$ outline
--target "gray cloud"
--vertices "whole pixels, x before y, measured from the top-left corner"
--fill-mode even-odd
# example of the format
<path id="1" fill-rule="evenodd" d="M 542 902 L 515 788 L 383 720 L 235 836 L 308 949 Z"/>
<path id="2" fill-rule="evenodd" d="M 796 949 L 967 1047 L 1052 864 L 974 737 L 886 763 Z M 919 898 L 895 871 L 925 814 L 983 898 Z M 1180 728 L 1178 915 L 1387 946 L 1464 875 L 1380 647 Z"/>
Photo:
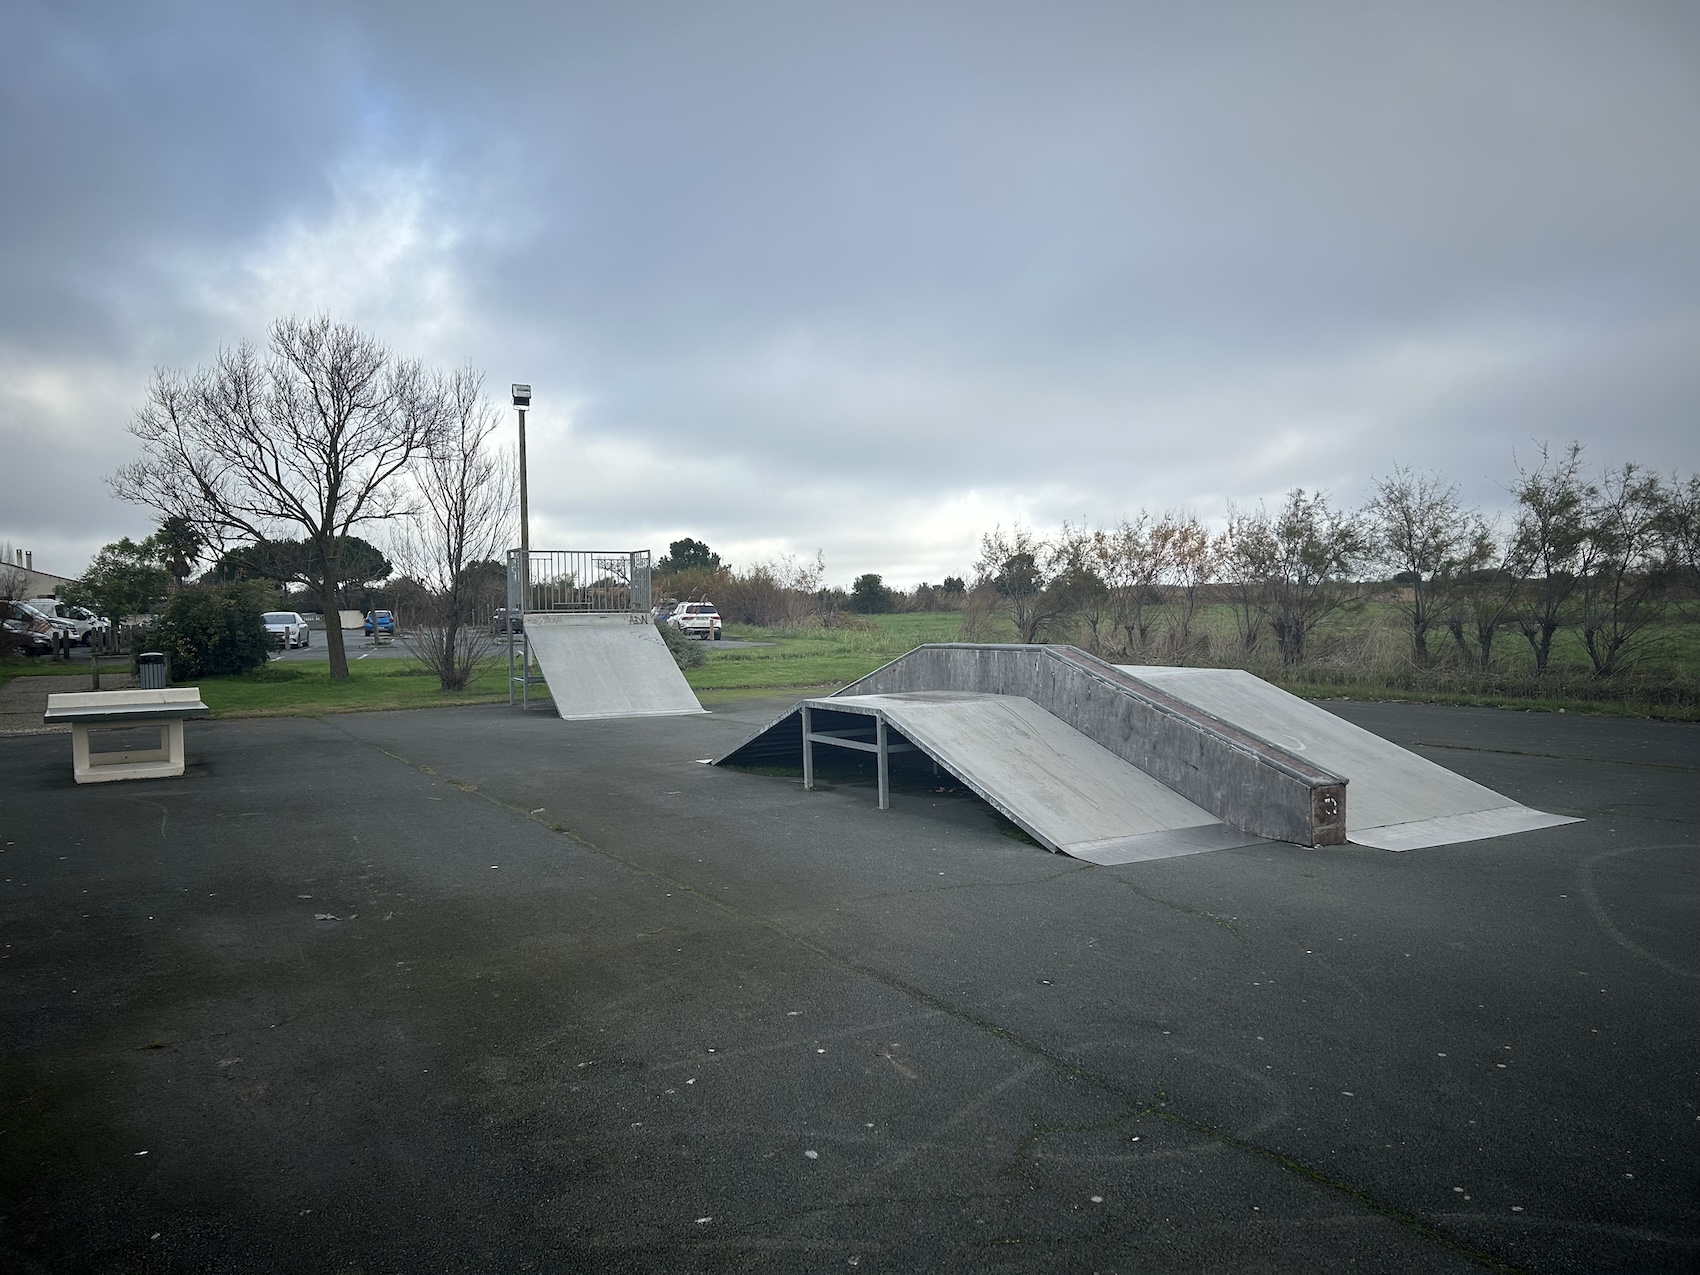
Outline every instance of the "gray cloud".
<path id="1" fill-rule="evenodd" d="M 331 309 L 413 352 L 536 384 L 535 505 L 543 536 L 602 543 L 698 536 L 743 558 L 824 548 L 833 579 L 872 569 L 902 581 L 964 569 L 977 531 L 998 519 L 1112 519 L 1135 506 L 1188 504 L 1204 515 L 1302 483 L 1354 499 L 1395 461 L 1445 469 L 1486 504 L 1533 439 L 1580 437 L 1597 457 L 1693 468 L 1699 236 L 1700 17 L 1674 5 L 853 5 L 423 6 L 368 2 L 260 14 L 207 4 L 83 13 L 26 2 L 0 20 L 0 159 L 18 179 L 0 217 L 0 446 L 24 481 L 0 512 L 0 537 L 78 557 L 146 518 L 107 500 L 94 472 L 123 459 L 126 422 L 153 363 L 199 363 L 283 309 Z"/>

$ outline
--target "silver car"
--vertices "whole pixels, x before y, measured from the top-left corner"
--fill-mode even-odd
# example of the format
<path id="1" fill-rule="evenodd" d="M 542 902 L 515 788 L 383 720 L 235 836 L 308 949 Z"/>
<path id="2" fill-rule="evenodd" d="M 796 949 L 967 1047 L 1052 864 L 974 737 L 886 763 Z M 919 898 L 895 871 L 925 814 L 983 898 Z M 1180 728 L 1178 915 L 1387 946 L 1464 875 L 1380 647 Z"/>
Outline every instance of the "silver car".
<path id="1" fill-rule="evenodd" d="M 298 612 L 270 612 L 264 614 L 263 619 L 268 636 L 272 642 L 286 650 L 299 646 L 303 648 L 310 646 L 310 632 L 307 622 Z"/>

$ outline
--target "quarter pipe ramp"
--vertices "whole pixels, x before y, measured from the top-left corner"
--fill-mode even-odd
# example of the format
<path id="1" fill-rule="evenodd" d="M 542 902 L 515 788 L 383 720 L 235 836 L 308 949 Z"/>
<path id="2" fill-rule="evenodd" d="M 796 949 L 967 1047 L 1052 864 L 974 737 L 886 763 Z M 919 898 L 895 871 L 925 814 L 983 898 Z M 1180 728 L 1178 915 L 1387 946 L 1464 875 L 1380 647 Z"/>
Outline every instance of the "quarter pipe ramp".
<path id="1" fill-rule="evenodd" d="M 704 712 L 647 613 L 527 613 L 523 621 L 531 653 L 536 659 L 561 718 L 571 720 L 692 714 Z"/>

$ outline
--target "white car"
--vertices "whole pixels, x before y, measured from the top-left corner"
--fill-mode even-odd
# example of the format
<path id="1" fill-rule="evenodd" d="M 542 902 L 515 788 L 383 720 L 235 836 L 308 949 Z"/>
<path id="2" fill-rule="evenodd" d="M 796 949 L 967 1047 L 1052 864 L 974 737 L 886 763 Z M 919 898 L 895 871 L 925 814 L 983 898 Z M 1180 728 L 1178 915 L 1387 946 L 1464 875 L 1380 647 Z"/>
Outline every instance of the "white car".
<path id="1" fill-rule="evenodd" d="M 666 621 L 678 628 L 688 636 L 698 637 L 704 640 L 722 640 L 722 620 L 713 604 L 705 601 L 682 603 L 676 607 Z"/>
<path id="2" fill-rule="evenodd" d="M 298 646 L 304 648 L 310 646 L 310 632 L 307 622 L 298 612 L 271 612 L 264 614 L 263 619 L 268 636 L 273 642 L 287 650 Z"/>

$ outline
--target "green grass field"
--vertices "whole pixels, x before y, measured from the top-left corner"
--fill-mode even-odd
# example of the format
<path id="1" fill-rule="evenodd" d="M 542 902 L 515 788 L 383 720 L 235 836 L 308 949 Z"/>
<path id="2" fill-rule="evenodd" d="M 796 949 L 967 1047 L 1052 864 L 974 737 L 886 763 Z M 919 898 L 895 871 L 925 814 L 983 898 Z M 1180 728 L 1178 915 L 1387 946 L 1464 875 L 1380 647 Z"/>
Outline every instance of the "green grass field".
<path id="1" fill-rule="evenodd" d="M 1700 720 L 1700 627 L 1677 619 L 1663 622 L 1655 645 L 1631 673 L 1605 682 L 1594 679 L 1579 636 L 1561 631 L 1554 645 L 1552 672 L 1536 680 L 1529 646 L 1513 628 L 1502 632 L 1496 645 L 1496 672 L 1486 677 L 1454 660 L 1444 629 L 1430 640 L 1437 659 L 1431 668 L 1417 669 L 1408 659 L 1409 637 L 1400 614 L 1393 607 L 1370 605 L 1336 617 L 1315 637 L 1314 657 L 1301 667 L 1285 668 L 1267 656 L 1247 663 L 1253 672 L 1306 697 L 1399 700 Z M 865 617 L 867 629 L 813 629 L 797 634 L 738 626 L 727 629 L 727 636 L 776 643 L 762 648 L 710 649 L 707 666 L 687 672 L 688 682 L 709 702 L 768 692 L 841 687 L 922 643 L 958 641 L 962 617 L 954 612 Z M 1206 639 L 1189 649 L 1185 663 L 1241 667 L 1232 613 L 1225 605 L 1202 608 L 1193 631 Z M 1007 619 L 998 619 L 985 640 L 1010 642 L 1015 635 Z M 1117 662 L 1176 663 L 1171 651 L 1160 647 L 1145 656 Z M 1067 636 L 1089 648 L 1091 635 L 1082 629 Z"/>
<path id="2" fill-rule="evenodd" d="M 922 613 L 869 617 L 869 629 L 812 629 L 796 634 L 734 625 L 725 630 L 728 638 L 777 643 L 769 647 L 720 649 L 709 643 L 709 661 L 705 666 L 687 671 L 686 678 L 694 690 L 705 691 L 836 687 L 850 683 L 923 643 L 955 641 L 961 618 L 953 613 Z"/>

